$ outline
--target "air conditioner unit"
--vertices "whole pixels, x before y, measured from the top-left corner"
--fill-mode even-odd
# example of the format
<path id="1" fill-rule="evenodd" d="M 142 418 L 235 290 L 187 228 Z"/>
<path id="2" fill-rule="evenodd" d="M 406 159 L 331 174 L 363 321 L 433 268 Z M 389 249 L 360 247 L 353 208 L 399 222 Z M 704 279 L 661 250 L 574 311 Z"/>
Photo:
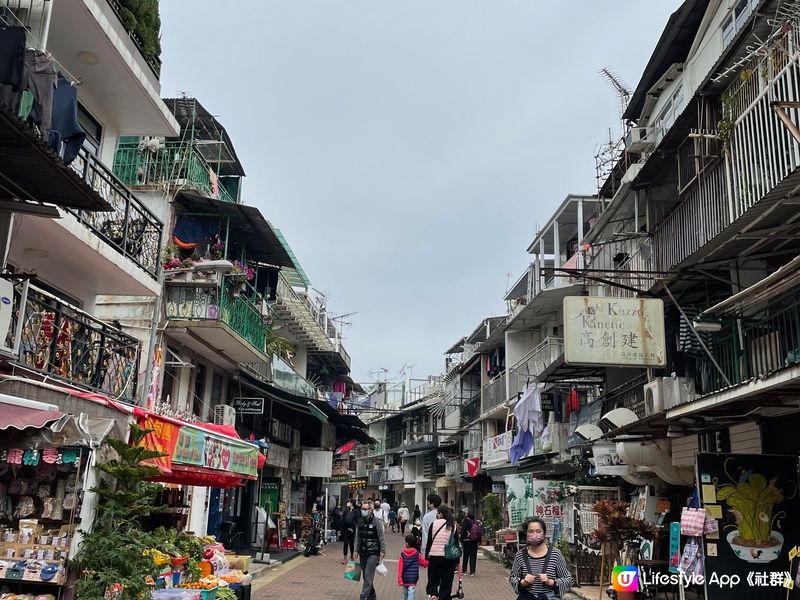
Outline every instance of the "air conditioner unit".
<path id="1" fill-rule="evenodd" d="M 626 150 L 630 152 L 644 152 L 650 150 L 654 144 L 654 132 L 652 128 L 648 127 L 632 127 L 626 136 L 625 142 Z"/>
<path id="2" fill-rule="evenodd" d="M 649 416 L 662 412 L 664 409 L 662 379 L 657 377 L 655 380 L 649 382 L 643 386 L 644 394 L 645 414 Z"/>
<path id="3" fill-rule="evenodd" d="M 662 383 L 662 409 L 667 410 L 679 405 L 690 401 L 694 399 L 696 395 L 695 390 L 695 383 L 693 378 L 679 377 L 664 377 Z"/>
<path id="4" fill-rule="evenodd" d="M 231 406 L 223 404 L 219 404 L 214 406 L 214 424 L 235 426 L 236 414 L 235 408 Z"/>

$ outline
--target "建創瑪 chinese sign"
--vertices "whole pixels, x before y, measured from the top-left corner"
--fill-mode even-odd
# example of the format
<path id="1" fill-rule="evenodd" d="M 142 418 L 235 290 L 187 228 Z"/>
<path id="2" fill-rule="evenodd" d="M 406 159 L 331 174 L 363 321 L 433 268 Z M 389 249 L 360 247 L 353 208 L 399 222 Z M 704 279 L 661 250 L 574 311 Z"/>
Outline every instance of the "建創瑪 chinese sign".
<path id="1" fill-rule="evenodd" d="M 659 299 L 591 297 L 586 296 L 564 297 L 563 307 L 564 311 L 565 363 L 572 364 L 606 365 L 660 367 L 666 364 L 663 302 Z"/>

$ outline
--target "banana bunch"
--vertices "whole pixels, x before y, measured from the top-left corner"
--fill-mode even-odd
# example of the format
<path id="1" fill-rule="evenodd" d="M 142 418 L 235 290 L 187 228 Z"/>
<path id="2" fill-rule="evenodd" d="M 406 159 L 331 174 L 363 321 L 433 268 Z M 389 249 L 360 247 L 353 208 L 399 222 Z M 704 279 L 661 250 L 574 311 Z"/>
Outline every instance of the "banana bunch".
<path id="1" fill-rule="evenodd" d="M 151 549 L 147 549 L 142 553 L 146 556 L 151 556 L 154 562 L 158 566 L 162 566 L 170 564 L 171 558 L 169 555 L 158 550 L 153 548 L 149 548 Z"/>

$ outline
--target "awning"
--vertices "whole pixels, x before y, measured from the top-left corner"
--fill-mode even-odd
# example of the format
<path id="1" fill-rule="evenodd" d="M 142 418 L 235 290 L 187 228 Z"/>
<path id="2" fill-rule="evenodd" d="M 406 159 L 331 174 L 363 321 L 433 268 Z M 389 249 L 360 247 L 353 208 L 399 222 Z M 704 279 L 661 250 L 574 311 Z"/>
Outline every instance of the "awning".
<path id="1" fill-rule="evenodd" d="M 701 316 L 745 316 L 749 313 L 755 312 L 779 295 L 800 285 L 800 255 L 767 277 L 722 301 L 703 312 Z"/>
<path id="2" fill-rule="evenodd" d="M 93 211 L 111 211 L 111 205 L 81 179 L 75 171 L 66 165 L 28 128 L 14 115 L 0 108 L 0 203 L 11 211 L 30 212 L 41 208 L 40 202 L 62 207 Z"/>
<path id="3" fill-rule="evenodd" d="M 211 217 L 226 220 L 229 231 L 246 245 L 248 253 L 247 258 L 277 266 L 295 268 L 294 263 L 270 224 L 256 207 L 208 198 L 198 194 L 183 191 L 178 193 L 175 203 L 181 214 Z"/>
<path id="4" fill-rule="evenodd" d="M 11 429 L 15 429 L 21 431 L 28 428 L 42 428 L 51 423 L 58 421 L 65 413 L 59 411 L 49 410 L 44 410 L 22 406 L 3 403 L 0 409 L 0 431 L 5 431 Z"/>

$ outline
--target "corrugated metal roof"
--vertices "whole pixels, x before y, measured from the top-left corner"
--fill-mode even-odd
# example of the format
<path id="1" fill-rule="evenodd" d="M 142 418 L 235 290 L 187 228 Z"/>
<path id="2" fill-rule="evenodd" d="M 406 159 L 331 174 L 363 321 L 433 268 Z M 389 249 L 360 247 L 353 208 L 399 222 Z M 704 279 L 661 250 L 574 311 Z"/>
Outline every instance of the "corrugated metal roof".
<path id="1" fill-rule="evenodd" d="M 303 269 L 281 230 L 277 228 L 274 228 L 275 235 L 279 240 L 289 256 L 295 268 L 285 268 L 282 271 L 292 287 L 300 287 L 311 288 L 311 283 L 307 275 Z"/>

